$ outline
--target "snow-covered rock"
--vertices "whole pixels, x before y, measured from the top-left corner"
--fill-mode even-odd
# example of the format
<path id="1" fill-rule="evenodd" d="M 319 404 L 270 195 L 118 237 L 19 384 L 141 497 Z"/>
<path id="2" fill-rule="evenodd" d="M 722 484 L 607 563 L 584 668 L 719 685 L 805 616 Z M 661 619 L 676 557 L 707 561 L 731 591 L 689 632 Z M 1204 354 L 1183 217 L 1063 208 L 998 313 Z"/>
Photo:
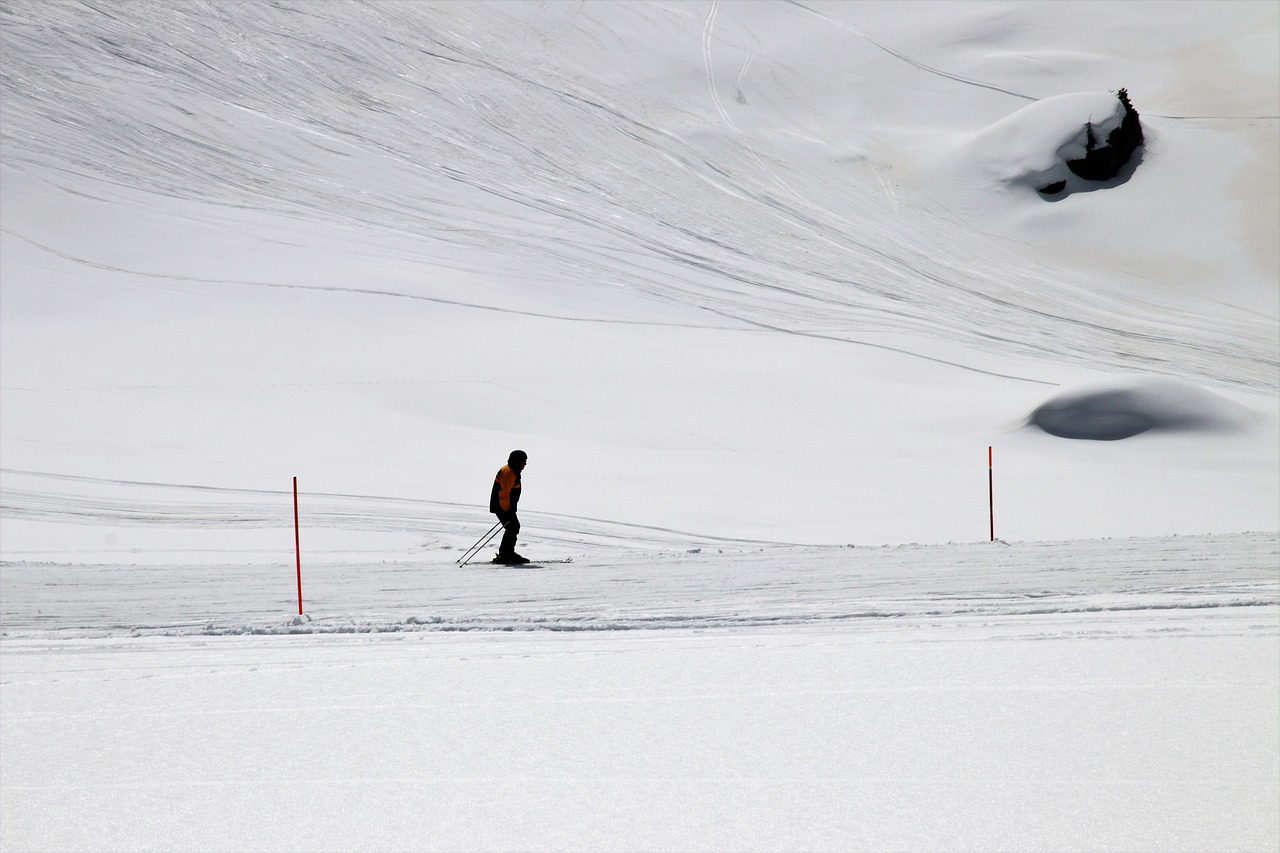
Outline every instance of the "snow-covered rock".
<path id="1" fill-rule="evenodd" d="M 1242 424 L 1245 414 L 1241 408 L 1222 397 L 1190 384 L 1170 379 L 1141 378 L 1114 384 L 1075 388 L 1055 396 L 1037 407 L 1029 417 L 1028 423 L 1056 436 L 1075 439 L 1106 440 L 1126 439 L 1151 430 L 1170 431 L 1213 431 L 1235 428 Z"/>
<path id="2" fill-rule="evenodd" d="M 987 127 L 956 139 L 950 157 L 958 171 L 970 172 L 993 184 L 1033 190 L 1048 196 L 1087 189 L 1089 184 L 1116 178 L 1143 140 L 1140 124 L 1127 99 L 1108 92 L 1084 92 L 1056 96 L 1035 101 Z"/>

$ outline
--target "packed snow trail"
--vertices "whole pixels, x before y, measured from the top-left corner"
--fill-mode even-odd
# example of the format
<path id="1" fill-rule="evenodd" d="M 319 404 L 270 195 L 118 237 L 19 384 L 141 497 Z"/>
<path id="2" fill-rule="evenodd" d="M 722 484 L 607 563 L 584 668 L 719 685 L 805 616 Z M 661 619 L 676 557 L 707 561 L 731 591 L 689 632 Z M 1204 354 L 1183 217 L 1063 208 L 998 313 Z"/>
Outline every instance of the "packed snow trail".
<path id="1" fill-rule="evenodd" d="M 1280 540 L 1274 533 L 1225 536 L 861 548 L 729 545 L 676 550 L 672 539 L 665 553 L 581 543 L 571 562 L 529 567 L 474 562 L 459 568 L 448 553 L 376 562 L 337 552 L 303 565 L 305 621 L 297 623 L 292 563 L 237 565 L 8 563 L 4 568 L 5 600 L 0 615 L 6 637 L 56 638 L 257 634 L 399 633 L 477 631 L 615 631 L 803 626 L 885 631 L 933 625 L 997 625 L 1018 635 L 1109 634 L 1153 636 L 1167 630 L 1271 636 L 1280 632 Z M 530 540 L 527 556 L 565 557 L 563 539 Z"/>
<path id="2" fill-rule="evenodd" d="M 0 667 L 1 847 L 16 850 L 252 849 L 543 850 L 1102 850 L 1268 851 L 1280 841 L 1280 677 L 1275 660 L 1280 614 L 1274 535 L 1058 543 L 780 551 L 599 560 L 556 569 L 453 571 L 443 563 L 334 565 L 316 575 L 311 634 L 285 636 L 291 568 L 6 566 Z"/>

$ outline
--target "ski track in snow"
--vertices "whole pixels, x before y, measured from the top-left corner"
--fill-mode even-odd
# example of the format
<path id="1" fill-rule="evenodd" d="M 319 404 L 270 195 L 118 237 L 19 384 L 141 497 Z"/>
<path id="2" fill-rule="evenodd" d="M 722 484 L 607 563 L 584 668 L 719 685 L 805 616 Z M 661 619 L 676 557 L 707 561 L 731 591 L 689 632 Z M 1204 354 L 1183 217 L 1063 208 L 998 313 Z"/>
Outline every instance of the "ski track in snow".
<path id="1" fill-rule="evenodd" d="M 61 475 L 4 469 L 5 489 L 0 494 L 0 508 L 7 518 L 29 521 L 134 528 L 292 531 L 292 497 L 288 491 L 243 489 L 200 485 L 168 484 Z M 307 530 L 329 529 L 351 533 L 402 534 L 426 538 L 430 547 L 464 549 L 493 520 L 474 505 L 405 498 L 318 493 L 305 495 Z M 710 547 L 719 544 L 742 547 L 764 543 L 702 535 L 663 528 L 524 510 L 520 513 L 539 529 L 535 539 L 558 546 L 629 549 Z M 10 548 L 8 556 L 22 556 Z"/>
<path id="2" fill-rule="evenodd" d="M 797 162 L 744 131 L 718 68 L 737 64 L 742 34 L 721 36 L 713 4 L 699 33 L 688 30 L 680 14 L 646 17 L 644 24 L 701 59 L 718 126 L 697 124 L 691 105 L 640 101 L 591 66 L 591 57 L 552 66 L 540 59 L 541 44 L 566 26 L 589 44 L 611 44 L 618 30 L 637 23 L 627 7 L 587 6 L 562 19 L 536 17 L 524 42 L 494 44 L 484 25 L 486 16 L 527 15 L 527 7 L 484 6 L 462 17 L 420 4 L 379 4 L 335 14 L 322 4 L 291 8 L 138 2 L 103 10 L 66 4 L 5 5 L 6 161 L 17 169 L 63 159 L 78 173 L 101 175 L 110 184 L 238 208 L 417 237 L 484 257 L 496 241 L 509 253 L 589 287 L 621 285 L 761 329 L 879 347 L 877 333 L 909 331 L 923 341 L 911 354 L 985 372 L 984 352 L 1031 356 L 1122 372 L 1147 371 L 1257 389 L 1272 389 L 1277 368 L 1274 324 L 1242 314 L 1208 317 L 1079 288 L 1058 273 L 1016 258 L 974 232 L 942 233 L 882 190 L 883 180 L 828 162 Z M 850 50 L 877 49 L 919 66 L 944 85 L 971 87 L 982 83 L 921 66 L 887 46 L 850 30 Z M 116 91 L 146 91 L 155 116 L 116 114 Z M 74 62 L 36 61 L 54 32 Z M 767 55 L 752 54 L 752 85 L 765 86 Z M 795 26 L 815 26 L 823 17 L 797 4 Z M 129 270 L 183 280 L 189 270 Z M 379 299 L 398 295 L 352 283 L 351 289 Z M 263 284 L 307 288 L 306 282 L 276 281 Z M 465 208 L 450 200 L 463 193 L 472 199 Z M 369 110 L 381 119 L 369 131 Z"/>
<path id="3" fill-rule="evenodd" d="M 290 562 L 250 565 L 96 565 L 12 561 L 4 566 L 4 602 L 0 617 L 7 640 L 263 634 L 367 634 L 476 631 L 607 631 L 797 627 L 876 631 L 978 626 L 1000 636 L 1154 636 L 1162 634 L 1280 636 L 1280 537 L 1262 534 L 1036 543 L 989 543 L 871 548 L 729 544 L 678 551 L 675 536 L 659 551 L 578 542 L 572 563 L 523 568 L 476 562 L 459 567 L 454 554 L 428 550 L 417 557 L 376 561 L 360 555 L 322 554 L 303 564 L 305 617 L 296 615 L 295 566 Z M 526 550 L 534 556 L 566 555 L 565 543 L 578 534 L 532 538 Z"/>

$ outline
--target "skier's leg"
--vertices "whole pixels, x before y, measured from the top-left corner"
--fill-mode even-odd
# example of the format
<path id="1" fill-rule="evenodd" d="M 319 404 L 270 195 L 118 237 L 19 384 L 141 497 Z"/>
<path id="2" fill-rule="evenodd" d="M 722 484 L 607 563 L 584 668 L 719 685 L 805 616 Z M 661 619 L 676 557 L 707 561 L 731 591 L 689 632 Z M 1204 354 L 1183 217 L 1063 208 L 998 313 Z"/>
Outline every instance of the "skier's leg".
<path id="1" fill-rule="evenodd" d="M 504 525 L 504 532 L 499 549 L 499 555 L 506 557 L 514 555 L 516 542 L 520 529 L 520 523 L 517 516 L 514 512 L 505 512 L 499 516 Z"/>

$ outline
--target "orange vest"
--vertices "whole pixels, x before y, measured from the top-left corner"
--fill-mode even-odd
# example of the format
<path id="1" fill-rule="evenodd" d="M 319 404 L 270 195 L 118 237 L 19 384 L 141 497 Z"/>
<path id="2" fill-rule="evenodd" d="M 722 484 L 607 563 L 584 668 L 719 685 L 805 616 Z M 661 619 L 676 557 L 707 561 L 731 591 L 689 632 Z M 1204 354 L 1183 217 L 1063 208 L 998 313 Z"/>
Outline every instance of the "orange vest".
<path id="1" fill-rule="evenodd" d="M 514 511 L 519 500 L 521 487 L 520 474 L 512 469 L 509 465 L 504 465 L 497 473 L 491 494 L 490 512 L 507 511 Z"/>

